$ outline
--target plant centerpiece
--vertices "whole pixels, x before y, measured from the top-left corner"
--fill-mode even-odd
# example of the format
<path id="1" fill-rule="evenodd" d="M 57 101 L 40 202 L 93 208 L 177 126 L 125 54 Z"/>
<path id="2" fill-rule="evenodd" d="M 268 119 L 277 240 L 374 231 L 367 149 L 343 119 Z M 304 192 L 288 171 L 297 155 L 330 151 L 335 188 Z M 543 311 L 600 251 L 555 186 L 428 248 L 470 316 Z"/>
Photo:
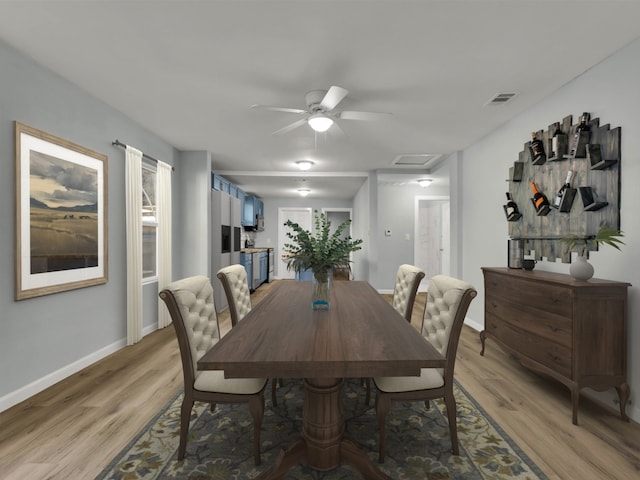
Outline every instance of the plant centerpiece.
<path id="1" fill-rule="evenodd" d="M 350 268 L 350 253 L 361 249 L 362 240 L 343 235 L 344 230 L 350 225 L 351 220 L 346 220 L 331 234 L 331 223 L 325 214 L 314 210 L 315 235 L 289 219 L 284 225 L 292 230 L 287 232 L 287 237 L 293 242 L 284 244 L 287 268 L 300 274 L 310 269 L 313 276 L 312 309 L 328 309 L 330 286 L 333 270 L 341 268 Z"/>
<path id="2" fill-rule="evenodd" d="M 587 260 L 589 250 L 597 249 L 597 247 L 603 244 L 609 245 L 620 251 L 620 245 L 625 245 L 621 239 L 624 235 L 622 231 L 603 225 L 599 230 L 595 236 L 588 236 L 570 235 L 561 239 L 566 244 L 569 251 L 577 251 L 578 255 L 575 262 L 570 265 L 570 273 L 576 280 L 587 280 L 591 278 L 594 272 L 593 267 Z"/>

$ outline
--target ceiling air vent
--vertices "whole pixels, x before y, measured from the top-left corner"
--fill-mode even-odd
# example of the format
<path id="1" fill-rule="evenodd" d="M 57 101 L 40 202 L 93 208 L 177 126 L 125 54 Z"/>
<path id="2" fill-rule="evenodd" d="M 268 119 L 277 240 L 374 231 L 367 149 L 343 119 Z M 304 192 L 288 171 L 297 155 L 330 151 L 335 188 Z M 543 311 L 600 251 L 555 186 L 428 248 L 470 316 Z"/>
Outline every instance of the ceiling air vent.
<path id="1" fill-rule="evenodd" d="M 442 156 L 439 154 L 404 154 L 396 156 L 392 163 L 395 165 L 415 167 L 425 167 L 439 159 Z"/>
<path id="2" fill-rule="evenodd" d="M 515 93 L 499 93 L 493 96 L 489 101 L 485 103 L 485 107 L 487 105 L 502 105 L 506 103 L 516 96 L 518 92 L 513 92 Z"/>

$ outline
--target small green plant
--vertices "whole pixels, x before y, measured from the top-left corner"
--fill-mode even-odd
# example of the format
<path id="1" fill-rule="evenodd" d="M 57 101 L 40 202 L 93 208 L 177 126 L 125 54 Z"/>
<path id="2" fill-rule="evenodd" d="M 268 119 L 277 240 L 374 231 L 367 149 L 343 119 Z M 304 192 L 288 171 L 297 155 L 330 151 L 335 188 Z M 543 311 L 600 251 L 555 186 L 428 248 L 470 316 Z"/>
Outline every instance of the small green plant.
<path id="1" fill-rule="evenodd" d="M 588 251 L 588 246 L 593 245 L 598 246 L 602 244 L 607 244 L 618 250 L 621 250 L 620 245 L 624 245 L 624 243 L 621 239 L 625 234 L 621 231 L 603 224 L 595 236 L 588 236 L 570 235 L 561 239 L 562 242 L 566 243 L 569 251 L 573 251 L 576 250 L 580 256 L 586 255 Z"/>
<path id="2" fill-rule="evenodd" d="M 353 239 L 349 236 L 342 236 L 343 232 L 350 224 L 352 220 L 346 220 L 331 234 L 331 224 L 326 215 L 315 210 L 314 214 L 315 222 L 315 234 L 313 234 L 296 223 L 289 220 L 283 224 L 293 230 L 287 232 L 287 236 L 291 239 L 293 243 L 286 243 L 284 247 L 286 258 L 287 268 L 299 273 L 310 268 L 319 281 L 325 280 L 330 269 L 349 268 L 350 260 L 350 253 L 361 249 L 362 239 Z"/>

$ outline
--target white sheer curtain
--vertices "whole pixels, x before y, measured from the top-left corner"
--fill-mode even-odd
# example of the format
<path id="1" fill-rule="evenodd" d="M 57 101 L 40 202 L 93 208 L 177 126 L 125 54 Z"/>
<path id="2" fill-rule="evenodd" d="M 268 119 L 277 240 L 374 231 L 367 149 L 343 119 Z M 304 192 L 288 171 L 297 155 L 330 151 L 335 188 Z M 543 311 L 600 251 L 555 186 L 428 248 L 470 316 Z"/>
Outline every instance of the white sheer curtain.
<path id="1" fill-rule="evenodd" d="M 157 255 L 158 261 L 158 291 L 162 290 L 171 282 L 172 272 L 171 268 L 172 260 L 171 254 L 172 244 L 171 240 L 172 236 L 172 216 L 171 212 L 172 198 L 171 177 L 172 167 L 165 163 L 159 161 L 157 165 L 157 195 L 158 247 Z M 162 300 L 158 298 L 158 328 L 163 328 L 171 323 L 170 315 L 166 306 Z"/>
<path id="2" fill-rule="evenodd" d="M 131 345 L 141 340 L 142 336 L 142 216 L 141 212 L 142 190 L 142 152 L 127 145 L 125 158 L 126 164 L 125 172 L 126 194 L 126 223 L 127 291 L 127 344 Z"/>

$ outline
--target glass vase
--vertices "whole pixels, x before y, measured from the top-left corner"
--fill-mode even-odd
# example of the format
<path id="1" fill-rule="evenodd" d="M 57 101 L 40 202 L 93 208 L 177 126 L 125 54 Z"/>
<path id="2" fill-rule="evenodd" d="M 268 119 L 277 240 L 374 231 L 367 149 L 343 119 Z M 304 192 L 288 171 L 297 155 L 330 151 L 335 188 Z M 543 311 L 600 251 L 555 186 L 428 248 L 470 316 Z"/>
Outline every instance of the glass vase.
<path id="1" fill-rule="evenodd" d="M 332 270 L 324 270 L 320 271 L 314 271 L 312 281 L 312 310 L 328 310 L 330 307 L 330 289 L 333 278 L 333 274 Z"/>

